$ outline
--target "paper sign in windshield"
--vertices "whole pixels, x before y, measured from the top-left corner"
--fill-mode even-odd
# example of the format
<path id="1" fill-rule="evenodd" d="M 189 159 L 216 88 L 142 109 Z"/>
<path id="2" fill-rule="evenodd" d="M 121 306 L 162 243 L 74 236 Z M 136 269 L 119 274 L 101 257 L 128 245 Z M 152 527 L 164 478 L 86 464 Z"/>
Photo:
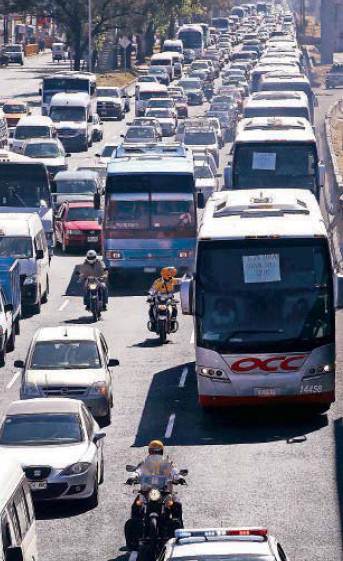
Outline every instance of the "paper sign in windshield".
<path id="1" fill-rule="evenodd" d="M 244 281 L 246 284 L 255 283 L 265 283 L 281 281 L 279 254 L 268 254 L 266 255 L 261 255 L 243 256 Z"/>
<path id="2" fill-rule="evenodd" d="M 257 170 L 263 170 L 274 171 L 276 168 L 276 153 L 261 153 L 253 152 L 253 156 L 252 169 Z"/>

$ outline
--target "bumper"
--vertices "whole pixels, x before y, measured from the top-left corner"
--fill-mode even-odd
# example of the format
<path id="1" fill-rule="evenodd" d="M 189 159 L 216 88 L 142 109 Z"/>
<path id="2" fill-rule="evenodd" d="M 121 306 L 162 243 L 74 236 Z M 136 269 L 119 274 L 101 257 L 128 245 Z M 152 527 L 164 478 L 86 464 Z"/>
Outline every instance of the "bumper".
<path id="1" fill-rule="evenodd" d="M 105 265 L 109 270 L 131 270 L 129 271 L 137 270 L 152 273 L 159 272 L 162 267 L 166 266 L 166 263 L 172 262 L 174 267 L 177 268 L 178 272 L 189 272 L 193 271 L 194 263 L 194 259 L 193 257 L 189 259 L 185 259 L 167 258 L 159 260 L 133 259 L 128 260 L 122 259 L 118 260 L 104 259 Z"/>
<path id="2" fill-rule="evenodd" d="M 66 500 L 87 499 L 93 494 L 94 481 L 96 474 L 96 468 L 92 464 L 86 473 L 79 475 L 63 476 L 58 472 L 54 473 L 49 476 L 47 480 L 47 488 L 40 490 L 32 490 L 32 497 L 34 501 L 59 500 Z"/>
<path id="3" fill-rule="evenodd" d="M 199 395 L 199 404 L 203 407 L 219 408 L 232 407 L 249 406 L 251 407 L 260 405 L 271 406 L 287 404 L 300 405 L 321 405 L 328 406 L 335 401 L 335 395 L 334 391 L 319 394 L 299 395 L 290 395 L 265 397 L 247 396 L 242 397 L 224 396 Z"/>
<path id="4" fill-rule="evenodd" d="M 114 106 L 116 107 L 107 108 L 106 110 L 104 109 L 98 108 L 97 112 L 100 118 L 103 120 L 122 117 L 121 116 L 123 112 L 122 108 L 119 106 Z"/>
<path id="5" fill-rule="evenodd" d="M 88 241 L 89 236 L 83 235 L 85 236 L 79 236 L 65 237 L 65 243 L 66 247 L 72 247 L 76 248 L 81 247 L 95 246 L 99 248 L 101 248 L 101 235 L 97 236 L 90 236 L 93 238 L 97 237 L 98 239 L 95 241 Z"/>

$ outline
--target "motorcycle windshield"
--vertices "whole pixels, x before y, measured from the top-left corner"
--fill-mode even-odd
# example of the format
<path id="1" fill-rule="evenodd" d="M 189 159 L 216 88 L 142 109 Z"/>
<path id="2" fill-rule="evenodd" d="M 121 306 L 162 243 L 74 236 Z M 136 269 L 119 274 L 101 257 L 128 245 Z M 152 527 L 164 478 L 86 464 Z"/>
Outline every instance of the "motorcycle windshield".
<path id="1" fill-rule="evenodd" d="M 140 482 L 142 491 L 154 488 L 161 490 L 165 489 L 171 483 L 172 477 L 172 471 L 173 467 L 171 462 L 156 456 L 149 456 L 140 467 L 141 476 L 140 477 Z"/>

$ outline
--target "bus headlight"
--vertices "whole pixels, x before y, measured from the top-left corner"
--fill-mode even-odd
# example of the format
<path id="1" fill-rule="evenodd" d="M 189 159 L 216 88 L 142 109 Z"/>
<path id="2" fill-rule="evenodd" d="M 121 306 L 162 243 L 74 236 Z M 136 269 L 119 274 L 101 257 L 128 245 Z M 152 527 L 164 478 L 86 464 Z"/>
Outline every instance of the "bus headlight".
<path id="1" fill-rule="evenodd" d="M 215 368 L 210 368 L 203 367 L 199 368 L 198 373 L 202 376 L 214 379 L 216 379 L 220 380 L 221 379 L 230 382 L 229 378 L 228 378 L 223 370 Z"/>
<path id="2" fill-rule="evenodd" d="M 179 258 L 183 259 L 192 257 L 192 253 L 194 253 L 190 250 L 183 250 L 179 251 Z"/>
<path id="3" fill-rule="evenodd" d="M 333 363 L 329 363 L 327 364 L 318 366 L 316 369 L 316 374 L 327 374 L 331 373 L 335 371 L 335 364 Z"/>

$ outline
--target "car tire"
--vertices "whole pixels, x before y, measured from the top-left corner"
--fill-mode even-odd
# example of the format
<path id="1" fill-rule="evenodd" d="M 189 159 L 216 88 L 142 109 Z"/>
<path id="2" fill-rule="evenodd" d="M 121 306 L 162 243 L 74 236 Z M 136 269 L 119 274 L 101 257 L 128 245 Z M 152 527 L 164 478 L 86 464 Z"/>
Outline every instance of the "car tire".
<path id="1" fill-rule="evenodd" d="M 104 480 L 105 470 L 104 455 L 102 450 L 101 455 L 101 467 L 100 474 L 99 485 L 103 484 Z"/>
<path id="2" fill-rule="evenodd" d="M 20 334 L 20 320 L 18 317 L 15 321 L 15 334 L 18 335 Z"/>
<path id="3" fill-rule="evenodd" d="M 33 305 L 32 306 L 33 313 L 39 315 L 41 311 L 41 306 L 42 298 L 41 293 L 41 289 L 39 286 L 39 294 L 37 303 Z"/>
<path id="4" fill-rule="evenodd" d="M 42 303 L 45 304 L 48 302 L 49 290 L 49 278 L 47 275 L 46 284 L 46 290 L 43 295 L 42 298 Z"/>
<path id="5" fill-rule="evenodd" d="M 16 335 L 15 330 L 15 324 L 12 324 L 12 330 L 11 335 L 8 339 L 6 345 L 6 352 L 10 352 L 14 351 L 15 347 L 15 339 Z"/>
<path id="6" fill-rule="evenodd" d="M 5 366 L 6 360 L 6 348 L 7 342 L 5 341 L 3 349 L 0 352 L 0 367 L 1 367 Z"/>
<path id="7" fill-rule="evenodd" d="M 99 493 L 98 472 L 98 470 L 96 476 L 94 483 L 92 495 L 87 499 L 87 505 L 89 509 L 93 509 L 97 507 L 98 506 L 99 494 Z"/>

